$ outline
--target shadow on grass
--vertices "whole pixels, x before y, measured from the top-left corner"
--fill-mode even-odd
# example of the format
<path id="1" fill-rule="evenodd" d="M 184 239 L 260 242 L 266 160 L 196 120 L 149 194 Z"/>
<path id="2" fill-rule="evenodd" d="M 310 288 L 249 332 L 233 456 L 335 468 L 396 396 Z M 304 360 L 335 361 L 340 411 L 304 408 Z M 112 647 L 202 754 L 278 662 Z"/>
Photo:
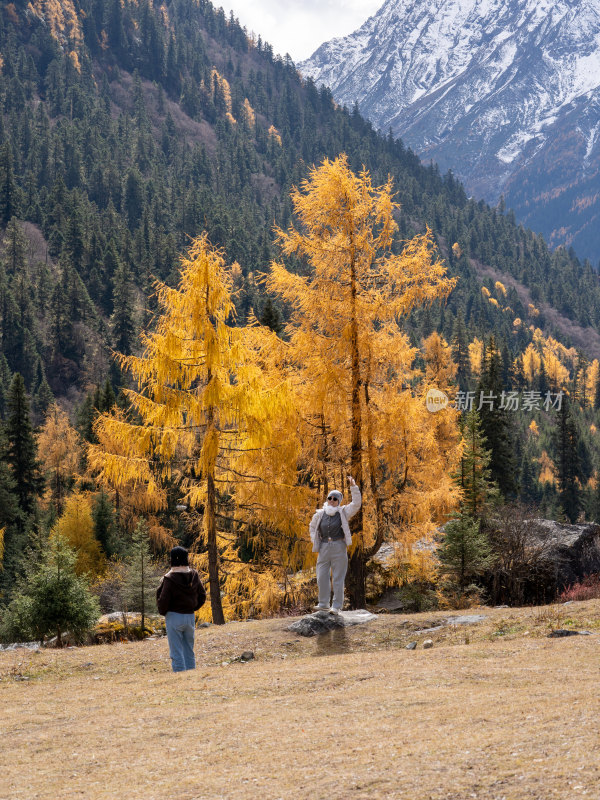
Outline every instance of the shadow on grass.
<path id="1" fill-rule="evenodd" d="M 320 656 L 334 655 L 346 653 L 350 651 L 350 645 L 345 628 L 341 627 L 316 635 L 316 644 L 315 655 Z"/>

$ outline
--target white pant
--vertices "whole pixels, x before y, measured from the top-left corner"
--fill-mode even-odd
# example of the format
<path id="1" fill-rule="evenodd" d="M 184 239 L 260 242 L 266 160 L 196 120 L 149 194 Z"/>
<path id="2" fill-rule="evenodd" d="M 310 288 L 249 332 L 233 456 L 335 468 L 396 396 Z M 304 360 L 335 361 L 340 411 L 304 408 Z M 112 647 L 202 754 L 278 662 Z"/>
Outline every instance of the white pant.
<path id="1" fill-rule="evenodd" d="M 329 607 L 331 594 L 331 582 L 333 585 L 333 598 L 332 607 L 341 611 L 344 601 L 344 585 L 348 562 L 347 547 L 344 539 L 328 542 L 321 542 L 316 568 L 319 597 L 318 604 L 324 607 Z"/>

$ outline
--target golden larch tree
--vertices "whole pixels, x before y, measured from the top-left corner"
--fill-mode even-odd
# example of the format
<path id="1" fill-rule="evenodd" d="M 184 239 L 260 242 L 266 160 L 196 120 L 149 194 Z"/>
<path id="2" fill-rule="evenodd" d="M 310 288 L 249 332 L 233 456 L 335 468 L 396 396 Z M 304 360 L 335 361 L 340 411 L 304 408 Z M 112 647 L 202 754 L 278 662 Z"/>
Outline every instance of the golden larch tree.
<path id="1" fill-rule="evenodd" d="M 273 444 L 270 420 L 283 413 L 286 400 L 281 386 L 268 387 L 261 380 L 262 373 L 251 350 L 245 343 L 243 330 L 233 325 L 234 307 L 231 294 L 232 279 L 221 252 L 211 246 L 205 233 L 193 240 L 186 255 L 181 258 L 181 276 L 177 289 L 158 282 L 156 288 L 160 313 L 155 331 L 142 335 L 143 356 L 119 356 L 120 363 L 135 379 L 139 388 L 124 391 L 140 422 L 134 423 L 117 414 L 100 415 L 95 427 L 102 446 L 90 446 L 90 463 L 100 471 L 101 479 L 113 485 L 142 488 L 151 504 L 158 508 L 166 502 L 163 479 L 176 480 L 181 488 L 181 501 L 190 508 L 190 518 L 201 523 L 200 537 L 205 547 L 213 623 L 222 624 L 225 620 L 221 598 L 218 518 L 220 501 L 233 503 L 236 486 L 261 482 L 261 476 L 245 474 L 239 467 L 245 455 Z M 221 544 L 225 547 L 228 539 L 222 536 Z"/>
<path id="2" fill-rule="evenodd" d="M 307 265 L 308 276 L 293 274 L 281 263 L 273 262 L 265 283 L 291 307 L 288 329 L 290 362 L 294 365 L 300 434 L 305 442 L 302 465 L 309 481 L 324 496 L 330 481 L 341 482 L 347 472 L 355 478 L 367 500 L 353 520 L 354 543 L 350 555 L 348 586 L 352 607 L 365 607 L 366 563 L 386 538 L 402 539 L 408 546 L 429 528 L 436 513 L 451 506 L 456 492 L 449 476 L 444 477 L 445 464 L 421 393 L 409 388 L 417 377 L 411 366 L 416 353 L 399 327 L 399 320 L 416 307 L 447 296 L 454 284 L 435 255 L 430 231 L 405 243 L 399 255 L 392 252 L 397 204 L 392 199 L 392 181 L 375 188 L 365 168 L 358 176 L 350 170 L 345 154 L 332 161 L 326 159 L 291 196 L 299 226 L 276 232 L 284 256 L 295 256 Z"/>
<path id="3" fill-rule="evenodd" d="M 63 498 L 68 489 L 69 483 L 79 471 L 82 452 L 80 437 L 75 429 L 71 426 L 67 415 L 58 405 L 54 404 L 48 408 L 45 420 L 37 439 L 38 451 L 43 470 L 46 475 L 51 494 L 51 500 L 54 504 L 58 514 L 62 514 Z"/>
<path id="4" fill-rule="evenodd" d="M 76 553 L 75 572 L 79 575 L 88 575 L 91 579 L 95 579 L 104 572 L 106 562 L 99 543 L 94 536 L 94 525 L 92 515 L 92 502 L 89 495 L 73 493 L 65 500 L 63 513 L 56 523 L 51 533 L 51 537 L 62 537 Z"/>

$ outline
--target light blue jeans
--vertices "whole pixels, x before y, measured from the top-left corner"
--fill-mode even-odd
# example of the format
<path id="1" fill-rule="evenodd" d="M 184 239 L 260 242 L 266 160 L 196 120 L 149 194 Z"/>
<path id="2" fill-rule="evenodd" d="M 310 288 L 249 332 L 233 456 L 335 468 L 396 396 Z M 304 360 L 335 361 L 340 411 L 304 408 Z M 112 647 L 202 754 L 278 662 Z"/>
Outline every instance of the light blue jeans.
<path id="1" fill-rule="evenodd" d="M 193 613 L 185 614 L 169 611 L 165 617 L 166 629 L 173 672 L 195 669 L 194 641 L 195 627 L 195 617 Z"/>

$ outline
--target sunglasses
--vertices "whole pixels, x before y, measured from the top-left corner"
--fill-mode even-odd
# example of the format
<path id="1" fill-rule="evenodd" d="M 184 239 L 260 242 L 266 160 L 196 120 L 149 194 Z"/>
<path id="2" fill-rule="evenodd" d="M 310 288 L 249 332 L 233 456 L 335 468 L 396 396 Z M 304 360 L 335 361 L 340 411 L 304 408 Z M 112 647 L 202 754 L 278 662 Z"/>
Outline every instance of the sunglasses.
<path id="1" fill-rule="evenodd" d="M 331 496 L 330 496 L 326 499 L 330 502 L 334 502 L 332 501 L 339 502 L 339 498 Z"/>

